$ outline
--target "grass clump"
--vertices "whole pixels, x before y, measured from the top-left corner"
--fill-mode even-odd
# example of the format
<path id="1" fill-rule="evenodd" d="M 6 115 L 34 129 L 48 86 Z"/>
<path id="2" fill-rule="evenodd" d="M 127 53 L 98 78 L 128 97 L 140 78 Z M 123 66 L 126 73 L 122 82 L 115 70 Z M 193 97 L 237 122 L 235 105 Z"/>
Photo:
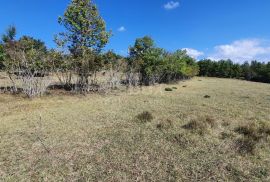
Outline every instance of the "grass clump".
<path id="1" fill-rule="evenodd" d="M 174 90 L 171 88 L 165 88 L 165 91 L 169 91 L 170 92 Z"/>
<path id="2" fill-rule="evenodd" d="M 189 139 L 185 136 L 182 134 L 174 134 L 176 135 L 172 135 L 170 139 L 172 142 L 184 148 L 186 148 L 190 145 L 193 144 L 193 141 Z"/>
<path id="3" fill-rule="evenodd" d="M 254 139 L 253 141 L 252 138 L 248 138 L 244 137 L 245 138 L 241 138 L 236 141 L 237 151 L 241 154 L 250 154 L 254 155 L 255 153 L 257 143 Z"/>
<path id="4" fill-rule="evenodd" d="M 192 119 L 190 122 L 183 126 L 183 128 L 190 130 L 201 135 L 205 134 L 210 128 L 214 128 L 217 124 L 216 120 L 213 118 L 209 116 L 204 117 L 195 119 Z"/>
<path id="5" fill-rule="evenodd" d="M 260 122 L 256 123 L 257 122 L 253 122 L 245 125 L 240 126 L 236 128 L 235 127 L 235 132 L 236 132 L 245 136 L 246 137 L 250 138 L 255 141 L 260 141 L 258 140 L 264 139 L 268 136 L 270 136 L 270 125 L 264 122 Z"/>
<path id="6" fill-rule="evenodd" d="M 136 118 L 142 122 L 151 122 L 154 118 L 151 112 L 147 111 L 145 111 L 141 113 L 136 116 Z"/>
<path id="7" fill-rule="evenodd" d="M 264 122 L 252 122 L 238 127 L 234 129 L 234 131 L 239 134 L 243 135 L 243 137 L 236 141 L 236 145 L 238 150 L 241 154 L 250 154 L 254 155 L 256 150 L 257 145 L 267 139 L 268 136 L 270 136 L 270 125 Z"/>
<path id="8" fill-rule="evenodd" d="M 161 130 L 164 129 L 168 129 L 172 127 L 173 127 L 173 121 L 169 119 L 167 119 L 167 120 L 159 122 L 157 125 L 157 128 Z"/>

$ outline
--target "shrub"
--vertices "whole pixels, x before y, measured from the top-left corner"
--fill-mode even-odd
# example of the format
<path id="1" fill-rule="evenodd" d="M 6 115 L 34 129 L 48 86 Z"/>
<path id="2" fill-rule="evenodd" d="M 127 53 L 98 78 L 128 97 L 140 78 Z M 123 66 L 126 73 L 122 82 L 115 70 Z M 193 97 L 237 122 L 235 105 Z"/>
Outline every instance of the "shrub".
<path id="1" fill-rule="evenodd" d="M 172 87 L 172 89 L 176 89 L 175 90 L 179 88 L 175 87 Z"/>
<path id="2" fill-rule="evenodd" d="M 146 111 L 142 112 L 142 113 L 137 115 L 137 119 L 141 121 L 142 122 L 151 122 L 153 120 L 153 116 L 150 112 Z"/>
<path id="3" fill-rule="evenodd" d="M 205 95 L 204 98 L 211 98 L 211 96 L 207 95 Z"/>
<path id="4" fill-rule="evenodd" d="M 173 91 L 173 89 L 171 88 L 165 88 L 165 91 Z"/>

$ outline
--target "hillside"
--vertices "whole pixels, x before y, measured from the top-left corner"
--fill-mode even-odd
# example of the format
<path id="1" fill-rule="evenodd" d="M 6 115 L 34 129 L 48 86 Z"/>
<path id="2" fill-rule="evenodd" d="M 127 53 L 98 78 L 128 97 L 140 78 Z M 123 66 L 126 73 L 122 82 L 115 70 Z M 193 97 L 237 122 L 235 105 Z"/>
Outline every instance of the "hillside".
<path id="1" fill-rule="evenodd" d="M 0 181 L 154 181 L 270 181 L 270 175 L 270 85 L 237 80 L 210 78 L 194 78 L 191 80 L 172 85 L 159 85 L 128 90 L 118 90 L 106 95 L 91 94 L 86 96 L 65 94 L 48 95 L 41 98 L 25 99 L 19 96 L 0 94 Z M 176 87 L 170 93 L 164 90 L 168 87 Z"/>

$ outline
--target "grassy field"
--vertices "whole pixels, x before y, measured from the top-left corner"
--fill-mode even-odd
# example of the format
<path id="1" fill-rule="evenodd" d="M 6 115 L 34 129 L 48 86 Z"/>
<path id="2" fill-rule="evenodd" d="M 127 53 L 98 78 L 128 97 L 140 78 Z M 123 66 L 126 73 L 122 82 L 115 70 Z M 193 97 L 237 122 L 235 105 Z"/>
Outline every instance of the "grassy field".
<path id="1" fill-rule="evenodd" d="M 91 94 L 87 96 L 71 95 L 48 95 L 44 97 L 31 100 L 4 94 L 0 95 L 0 181 L 270 181 L 270 85 L 236 80 L 208 78 L 195 78 L 188 81 L 172 85 L 161 85 L 130 90 L 121 90 L 105 95 Z M 170 92 L 165 91 L 166 87 L 176 87 Z"/>

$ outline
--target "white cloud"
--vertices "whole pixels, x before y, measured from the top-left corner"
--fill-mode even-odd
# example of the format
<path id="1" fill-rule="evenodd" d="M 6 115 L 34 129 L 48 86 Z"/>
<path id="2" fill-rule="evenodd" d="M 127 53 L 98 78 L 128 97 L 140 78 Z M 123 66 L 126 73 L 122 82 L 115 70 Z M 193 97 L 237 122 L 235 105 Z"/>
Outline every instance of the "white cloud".
<path id="1" fill-rule="evenodd" d="M 123 26 L 122 26 L 118 28 L 118 31 L 121 32 L 125 32 L 126 30 L 127 29 Z"/>
<path id="2" fill-rule="evenodd" d="M 237 62 L 241 63 L 245 61 L 257 60 L 262 61 L 269 61 L 270 59 L 270 45 L 268 41 L 259 39 L 246 39 L 242 40 L 238 40 L 231 43 L 232 44 L 222 45 L 216 46 L 213 53 L 209 55 L 209 58 L 216 60 L 225 59 L 230 59 Z"/>
<path id="3" fill-rule="evenodd" d="M 195 49 L 189 48 L 184 48 L 181 50 L 186 50 L 188 55 L 191 57 L 195 59 L 198 59 L 199 57 L 204 55 L 204 53 Z"/>
<path id="4" fill-rule="evenodd" d="M 167 10 L 171 10 L 179 7 L 180 5 L 180 3 L 176 1 L 177 2 L 173 1 L 171 1 L 169 2 L 164 5 L 164 8 Z"/>

